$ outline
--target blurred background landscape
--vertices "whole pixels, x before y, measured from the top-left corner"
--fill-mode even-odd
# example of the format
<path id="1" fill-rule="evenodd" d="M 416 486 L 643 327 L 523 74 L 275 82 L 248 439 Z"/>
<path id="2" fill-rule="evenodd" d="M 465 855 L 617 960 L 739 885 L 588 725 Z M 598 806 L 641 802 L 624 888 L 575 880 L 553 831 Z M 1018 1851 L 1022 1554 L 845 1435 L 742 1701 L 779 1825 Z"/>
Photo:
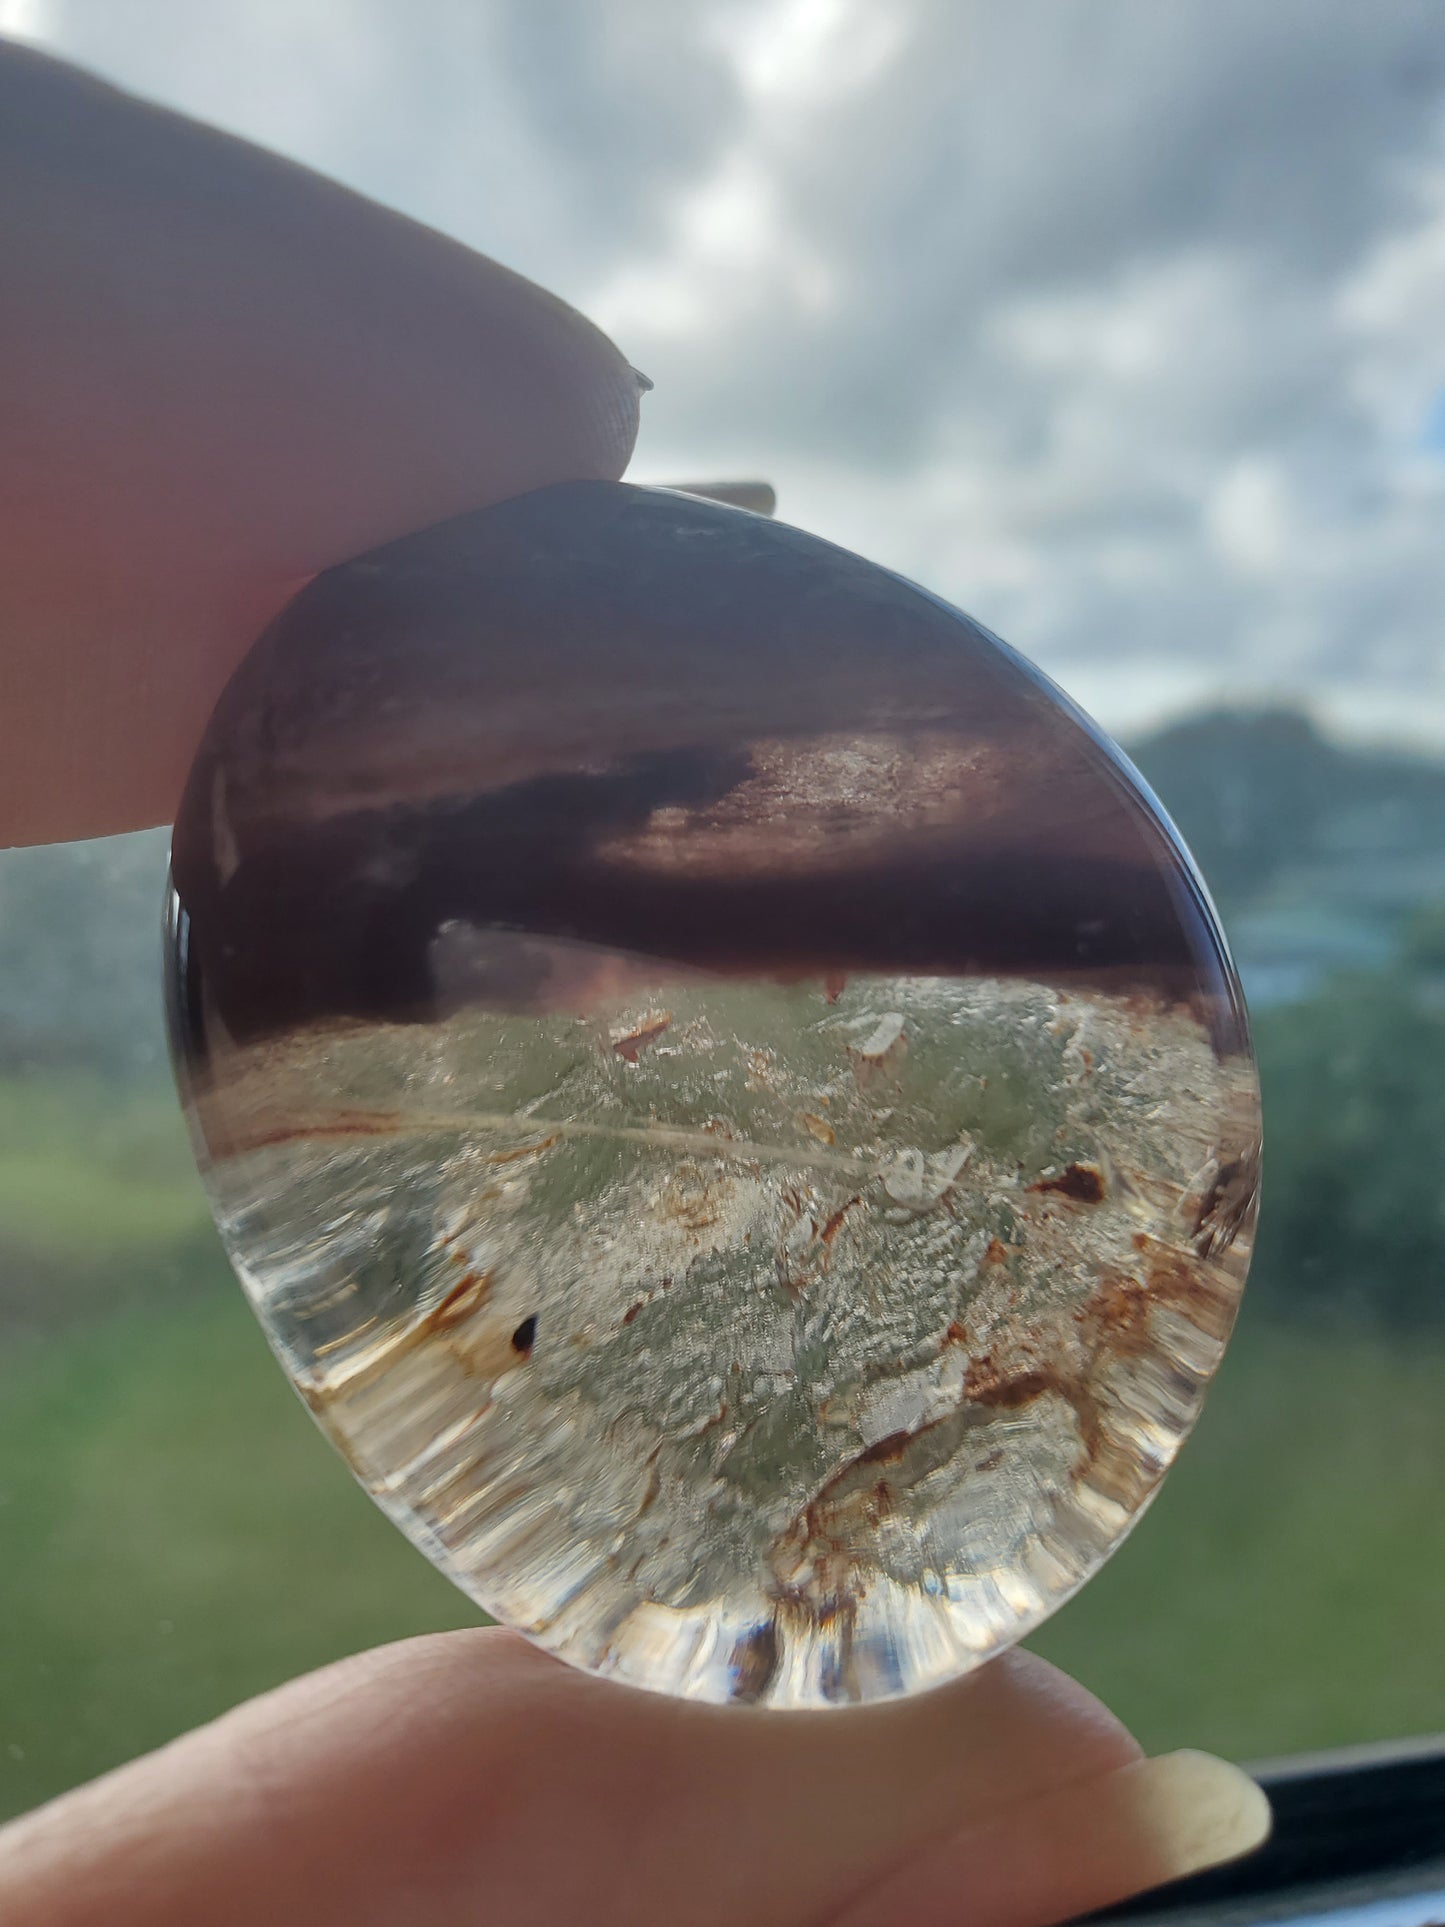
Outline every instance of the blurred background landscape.
<path id="1" fill-rule="evenodd" d="M 508 262 L 593 314 L 650 377 L 637 479 L 766 475 L 788 519 L 923 581 L 1031 655 L 1128 747 L 1196 850 L 1233 940 L 1258 1030 L 1268 1142 L 1261 1237 L 1241 1325 L 1195 1438 L 1136 1534 L 1035 1643 L 1108 1699 L 1151 1749 L 1202 1745 L 1243 1759 L 1445 1729 L 1445 1182 L 1445 47 L 1436 0 L 1009 0 L 611 0 L 231 0 L 0 0 L 0 32 L 19 34 L 160 101 L 277 148 Z M 296 1671 L 370 1642 L 470 1620 L 472 1611 L 372 1509 L 289 1392 L 228 1273 L 198 1189 L 163 1055 L 157 930 L 166 838 L 163 832 L 0 857 L 0 1813 L 21 1809 Z"/>

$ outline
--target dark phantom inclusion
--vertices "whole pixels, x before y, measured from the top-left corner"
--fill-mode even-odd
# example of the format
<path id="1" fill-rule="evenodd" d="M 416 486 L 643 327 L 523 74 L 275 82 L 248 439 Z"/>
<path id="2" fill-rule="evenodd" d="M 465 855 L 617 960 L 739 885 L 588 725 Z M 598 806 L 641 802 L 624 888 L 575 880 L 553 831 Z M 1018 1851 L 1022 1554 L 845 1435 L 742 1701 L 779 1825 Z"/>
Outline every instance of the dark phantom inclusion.
<path id="1" fill-rule="evenodd" d="M 1097 1567 L 1146 1503 L 1192 1421 L 1228 1333 L 1247 1265 L 1257 1164 L 1257 1098 L 1242 1001 L 1205 894 L 1181 844 L 1128 764 L 1041 675 L 962 615 L 865 561 L 739 510 L 616 483 L 553 487 L 397 542 L 312 582 L 261 639 L 222 697 L 191 775 L 174 836 L 170 1003 L 179 1074 L 221 1231 L 270 1339 L 301 1393 L 380 1504 L 479 1602 L 574 1662 L 688 1695 L 797 1704 L 904 1692 L 955 1675 L 1027 1631 Z"/>

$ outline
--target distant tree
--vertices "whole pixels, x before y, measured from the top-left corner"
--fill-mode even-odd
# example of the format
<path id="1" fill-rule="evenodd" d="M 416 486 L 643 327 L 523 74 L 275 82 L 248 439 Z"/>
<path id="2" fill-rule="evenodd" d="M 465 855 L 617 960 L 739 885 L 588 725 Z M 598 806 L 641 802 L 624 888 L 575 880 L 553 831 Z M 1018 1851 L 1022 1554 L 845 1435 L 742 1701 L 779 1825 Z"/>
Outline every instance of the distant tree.
<path id="1" fill-rule="evenodd" d="M 165 1062 L 160 993 L 160 928 L 167 839 L 162 831 L 84 843 L 0 852 L 0 1072 L 73 1064 L 115 1076 L 162 1070 Z"/>
<path id="2" fill-rule="evenodd" d="M 1131 756 L 1170 813 L 1193 852 L 1226 919 L 1266 891 L 1279 873 L 1302 861 L 1337 863 L 1345 849 L 1368 860 L 1372 850 L 1439 850 L 1445 843 L 1445 763 L 1397 750 L 1371 750 L 1337 744 L 1324 737 L 1307 716 L 1293 709 L 1249 710 L 1220 710 L 1181 721 L 1131 746 Z"/>
<path id="3" fill-rule="evenodd" d="M 1440 900 L 1422 907 L 1407 925 L 1402 938 L 1402 956 L 1407 969 L 1433 977 L 1445 976 L 1445 900 Z"/>
<path id="4" fill-rule="evenodd" d="M 1183 721 L 1133 747 L 1133 759 L 1172 815 L 1226 914 L 1283 865 L 1308 853 L 1341 789 L 1340 764 L 1350 758 L 1325 740 L 1308 717 L 1295 710 L 1273 709 L 1254 712 L 1219 711 Z"/>
<path id="5" fill-rule="evenodd" d="M 1263 1298 L 1294 1315 L 1361 1315 L 1402 1328 L 1445 1324 L 1445 1018 L 1438 1000 L 1406 970 L 1340 977 L 1308 1001 L 1265 1011 L 1255 1026 L 1263 1087 L 1266 1147 L 1262 1212 L 1254 1283 Z"/>

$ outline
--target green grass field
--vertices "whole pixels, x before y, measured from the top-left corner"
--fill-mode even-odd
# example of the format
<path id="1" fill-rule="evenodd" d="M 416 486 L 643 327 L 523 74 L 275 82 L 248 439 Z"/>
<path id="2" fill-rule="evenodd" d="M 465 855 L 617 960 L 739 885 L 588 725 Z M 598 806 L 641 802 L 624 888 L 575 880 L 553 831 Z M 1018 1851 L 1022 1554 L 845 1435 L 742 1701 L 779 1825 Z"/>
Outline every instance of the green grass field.
<path id="1" fill-rule="evenodd" d="M 0 1086 L 0 1325 L 0 1392 L 0 1813 L 20 1810 L 297 1671 L 379 1640 L 474 1621 L 474 1612 L 372 1509 L 286 1387 L 213 1244 L 173 1108 L 164 1093 L 132 1099 L 119 1119 L 101 1091 L 72 1085 L 42 1100 Z M 1245 1758 L 1445 1728 L 1445 1540 L 1438 1501 L 1445 1454 L 1444 1345 L 1293 1329 L 1247 1314 L 1198 1432 L 1154 1507 L 1116 1558 L 1034 1642 L 1110 1701 L 1150 1748 L 1200 1745 Z"/>

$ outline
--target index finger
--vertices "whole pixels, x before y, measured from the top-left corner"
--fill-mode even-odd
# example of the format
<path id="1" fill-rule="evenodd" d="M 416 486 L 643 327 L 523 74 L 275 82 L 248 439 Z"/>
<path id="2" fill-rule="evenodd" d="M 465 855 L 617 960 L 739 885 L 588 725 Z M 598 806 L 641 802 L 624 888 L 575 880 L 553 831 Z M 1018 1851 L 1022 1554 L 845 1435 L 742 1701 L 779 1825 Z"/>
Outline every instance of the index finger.
<path id="1" fill-rule="evenodd" d="M 0 46 L 0 674 L 0 843 L 101 834 L 168 820 L 206 715 L 244 648 L 302 579 L 330 563 L 437 519 L 561 479 L 616 478 L 627 462 L 636 428 L 639 379 L 613 345 L 574 310 L 496 263 L 294 164 L 140 101 L 26 49 Z"/>

